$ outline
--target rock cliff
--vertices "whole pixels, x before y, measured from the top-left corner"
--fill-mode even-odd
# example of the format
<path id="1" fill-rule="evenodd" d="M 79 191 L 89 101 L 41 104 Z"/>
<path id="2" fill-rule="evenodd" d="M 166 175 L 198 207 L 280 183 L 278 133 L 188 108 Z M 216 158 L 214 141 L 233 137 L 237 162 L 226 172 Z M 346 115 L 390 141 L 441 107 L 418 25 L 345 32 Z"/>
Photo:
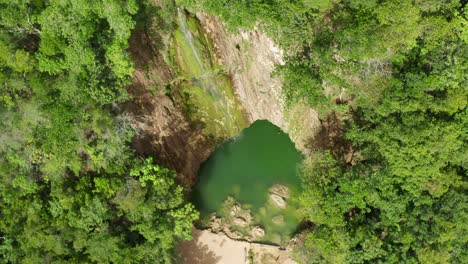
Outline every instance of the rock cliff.
<path id="1" fill-rule="evenodd" d="M 137 132 L 134 142 L 135 150 L 145 156 L 154 156 L 157 162 L 176 171 L 180 180 L 184 185 L 189 186 L 195 182 L 195 176 L 201 163 L 206 160 L 215 146 L 213 141 L 204 135 L 197 125 L 189 122 L 183 112 L 165 92 L 165 88 L 174 78 L 171 68 L 166 63 L 150 35 L 141 30 L 135 30 L 132 36 L 130 44 L 130 53 L 135 64 L 135 70 L 132 84 L 127 88 L 132 99 L 123 106 L 130 117 Z"/>
<path id="2" fill-rule="evenodd" d="M 159 163 L 175 170 L 184 185 L 188 186 L 194 183 L 196 174 L 201 163 L 208 158 L 215 147 L 215 140 L 203 134 L 202 128 L 195 123 L 189 121 L 183 109 L 173 101 L 167 88 L 177 80 L 173 69 L 164 58 L 166 53 L 164 43 L 169 37 L 165 36 L 154 37 L 156 29 L 151 27 L 134 30 L 130 43 L 130 54 L 135 64 L 135 71 L 132 84 L 128 90 L 132 100 L 124 105 L 124 109 L 131 118 L 137 131 L 134 145 L 139 154 L 154 156 Z M 281 128 L 288 133 L 298 149 L 307 155 L 312 141 L 321 127 L 317 113 L 311 108 L 299 105 L 286 110 L 281 89 L 281 80 L 272 76 L 276 64 L 283 64 L 283 51 L 275 45 L 271 39 L 257 29 L 235 33 L 227 32 L 221 21 L 213 16 L 201 13 L 196 16 L 207 36 L 213 41 L 217 63 L 225 68 L 232 80 L 234 91 L 250 123 L 260 119 L 266 119 Z"/>
<path id="3" fill-rule="evenodd" d="M 284 53 L 268 36 L 257 29 L 248 31 L 228 32 L 221 21 L 217 17 L 198 12 L 197 17 L 209 38 L 213 41 L 219 64 L 225 67 L 232 79 L 235 92 L 251 123 L 257 120 L 266 119 L 288 133 L 298 149 L 307 155 L 312 141 L 320 129 L 320 123 L 317 112 L 309 107 L 299 104 L 286 110 L 282 89 L 281 79 L 272 76 L 276 66 L 283 64 L 283 57 Z"/>

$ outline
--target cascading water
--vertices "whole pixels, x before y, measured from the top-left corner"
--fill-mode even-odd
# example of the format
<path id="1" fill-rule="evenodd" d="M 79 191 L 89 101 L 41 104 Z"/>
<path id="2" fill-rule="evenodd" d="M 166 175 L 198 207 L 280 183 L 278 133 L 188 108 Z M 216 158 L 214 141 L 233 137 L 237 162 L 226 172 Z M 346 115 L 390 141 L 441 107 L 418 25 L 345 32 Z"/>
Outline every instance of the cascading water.
<path id="1" fill-rule="evenodd" d="M 183 13 L 182 9 L 178 8 L 177 10 L 178 14 L 178 19 L 180 27 L 180 29 L 184 36 L 187 43 L 191 49 L 192 52 L 198 64 L 204 75 L 206 74 L 203 63 L 195 46 L 192 33 L 188 29 L 187 23 L 184 12 Z"/>
<path id="2" fill-rule="evenodd" d="M 212 130 L 221 131 L 215 136 L 230 137 L 239 133 L 242 128 L 245 127 L 245 121 L 243 116 L 237 105 L 228 76 L 221 74 L 213 68 L 214 57 L 206 50 L 207 48 L 202 45 L 209 45 L 209 43 L 205 43 L 200 40 L 200 33 L 198 28 L 194 28 L 194 21 L 188 21 L 186 14 L 181 8 L 177 9 L 179 40 L 176 34 L 176 41 L 183 42 L 178 44 L 183 47 L 178 49 L 180 53 L 179 59 L 181 60 L 178 64 L 183 65 L 182 72 L 186 78 L 190 79 L 191 87 L 186 89 L 190 92 L 195 92 L 197 86 L 203 90 L 202 94 L 199 94 L 199 101 L 209 103 L 209 107 L 197 106 L 199 113 L 203 116 L 204 122 L 211 122 Z M 194 32 L 199 33 L 194 35 Z"/>

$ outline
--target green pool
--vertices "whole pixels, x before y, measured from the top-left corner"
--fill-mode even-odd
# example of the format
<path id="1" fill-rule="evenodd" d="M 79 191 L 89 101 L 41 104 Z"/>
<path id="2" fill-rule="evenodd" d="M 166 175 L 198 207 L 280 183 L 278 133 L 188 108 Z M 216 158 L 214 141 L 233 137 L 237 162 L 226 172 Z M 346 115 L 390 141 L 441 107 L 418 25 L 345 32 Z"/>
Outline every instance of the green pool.
<path id="1" fill-rule="evenodd" d="M 201 212 L 203 218 L 207 219 L 213 213 L 221 217 L 226 216 L 230 210 L 226 206 L 225 202 L 228 197 L 233 197 L 243 210 L 249 210 L 252 217 L 249 226 L 239 226 L 233 225 L 233 229 L 244 233 L 249 227 L 256 226 L 261 227 L 265 233 L 262 237 L 255 240 L 280 244 L 288 240 L 299 224 L 301 217 L 298 211 L 296 198 L 300 187 L 300 180 L 297 174 L 297 167 L 303 159 L 302 155 L 295 148 L 289 137 L 279 128 L 264 119 L 254 123 L 239 135 L 221 144 L 201 167 L 199 174 L 199 181 L 195 187 L 193 194 L 193 201 Z M 284 205 L 280 206 L 272 200 L 272 186 L 286 186 L 289 193 Z"/>

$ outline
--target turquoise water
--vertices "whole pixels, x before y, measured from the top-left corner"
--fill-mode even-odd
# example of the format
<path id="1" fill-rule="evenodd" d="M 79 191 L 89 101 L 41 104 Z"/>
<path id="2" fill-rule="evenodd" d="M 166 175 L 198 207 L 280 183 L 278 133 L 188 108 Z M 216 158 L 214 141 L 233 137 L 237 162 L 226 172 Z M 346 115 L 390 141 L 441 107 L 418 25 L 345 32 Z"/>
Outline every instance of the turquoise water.
<path id="1" fill-rule="evenodd" d="M 253 225 L 261 226 L 265 231 L 263 241 L 277 243 L 281 243 L 288 239 L 298 226 L 301 217 L 298 212 L 295 197 L 300 187 L 300 180 L 297 174 L 297 167 L 303 157 L 295 148 L 289 137 L 279 128 L 267 121 L 261 120 L 255 122 L 238 136 L 221 144 L 201 167 L 198 177 L 199 181 L 195 187 L 193 195 L 193 201 L 200 211 L 203 217 L 207 218 L 211 213 L 215 213 L 219 216 L 226 214 L 226 210 L 223 211 L 223 204 L 230 195 L 245 209 L 250 209 L 253 216 Z M 288 186 L 291 196 L 285 209 L 281 209 L 269 200 L 269 189 L 276 184 L 280 184 Z M 271 220 L 279 216 L 284 219 L 279 223 Z"/>

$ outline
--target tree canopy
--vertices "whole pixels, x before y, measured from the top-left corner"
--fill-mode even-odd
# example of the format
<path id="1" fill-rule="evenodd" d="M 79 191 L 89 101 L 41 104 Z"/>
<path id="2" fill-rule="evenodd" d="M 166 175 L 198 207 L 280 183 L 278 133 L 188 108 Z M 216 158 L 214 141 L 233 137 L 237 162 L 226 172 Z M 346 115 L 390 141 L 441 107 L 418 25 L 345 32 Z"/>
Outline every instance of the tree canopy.
<path id="1" fill-rule="evenodd" d="M 50 1 L 5 1 L 0 1 L 0 216 L 0 263 L 166 263 L 171 261 L 173 248 L 177 240 L 190 238 L 192 222 L 199 217 L 193 206 L 185 202 L 181 187 L 175 183 L 175 173 L 156 164 L 150 159 L 136 157 L 129 145 L 134 133 L 126 116 L 117 114 L 115 104 L 127 98 L 126 88 L 133 72 L 133 67 L 126 50 L 131 31 L 135 25 L 134 16 L 138 9 L 137 1 L 91 1 L 87 0 L 73 1 L 56 0 Z"/>
<path id="2" fill-rule="evenodd" d="M 286 52 L 284 65 L 278 66 L 276 73 L 283 81 L 283 91 L 288 104 L 305 103 L 320 111 L 322 120 L 337 117 L 345 134 L 339 141 L 352 145 L 346 153 L 336 152 L 331 145 L 315 151 L 302 165 L 301 173 L 303 189 L 300 200 L 304 217 L 315 226 L 308 230 L 306 248 L 310 263 L 468 263 L 468 218 L 467 129 L 468 23 L 466 1 L 406 0 L 365 1 L 351 0 L 256 0 L 242 1 L 220 0 L 176 0 L 178 4 L 192 10 L 203 10 L 220 16 L 230 30 L 257 27 L 267 32 Z M 134 133 L 126 116 L 118 113 L 118 103 L 128 99 L 126 87 L 130 82 L 133 66 L 126 49 L 139 9 L 138 1 L 98 0 L 58 0 L 42 1 L 0 0 L 0 219 L 0 263 L 171 263 L 175 242 L 190 237 L 190 228 L 199 215 L 191 204 L 185 202 L 181 187 L 176 184 L 174 172 L 155 164 L 151 158 L 137 157 L 129 145 Z"/>
<path id="3" fill-rule="evenodd" d="M 278 67 L 277 74 L 282 77 L 284 94 L 289 104 L 305 102 L 321 112 L 322 119 L 338 116 L 343 122 L 345 140 L 352 144 L 352 154 L 342 156 L 327 148 L 317 151 L 302 165 L 303 191 L 301 202 L 305 216 L 316 226 L 309 232 L 307 248 L 311 263 L 467 263 L 468 256 L 465 250 L 468 246 L 467 109 L 468 66 L 467 13 L 466 1 L 451 0 L 445 1 L 356 1 L 352 0 L 322 1 L 216 1 L 179 1 L 192 9 L 203 9 L 221 16 L 232 30 L 257 26 L 267 31 L 286 52 L 286 64 Z"/>

